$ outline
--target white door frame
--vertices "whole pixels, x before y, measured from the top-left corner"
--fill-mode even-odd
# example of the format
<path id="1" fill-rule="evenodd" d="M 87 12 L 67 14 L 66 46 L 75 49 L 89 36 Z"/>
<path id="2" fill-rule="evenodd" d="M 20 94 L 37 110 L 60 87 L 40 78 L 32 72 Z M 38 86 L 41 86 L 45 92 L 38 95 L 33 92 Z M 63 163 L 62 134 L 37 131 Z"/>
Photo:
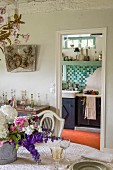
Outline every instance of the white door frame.
<path id="1" fill-rule="evenodd" d="M 106 35 L 107 29 L 105 28 L 93 28 L 89 29 L 83 29 L 71 30 L 57 31 L 56 40 L 56 89 L 55 93 L 56 97 L 56 111 L 61 117 L 62 115 L 62 35 L 80 34 L 98 33 L 102 33 L 103 35 L 102 53 L 102 84 L 101 105 L 101 124 L 100 141 L 100 149 L 103 150 L 106 148 L 105 138 L 106 134 L 105 135 L 106 129 L 105 120 L 106 114 L 105 116 L 106 111 L 105 104 L 106 103 L 105 100 L 106 93 L 105 89 L 105 85 L 106 67 Z"/>

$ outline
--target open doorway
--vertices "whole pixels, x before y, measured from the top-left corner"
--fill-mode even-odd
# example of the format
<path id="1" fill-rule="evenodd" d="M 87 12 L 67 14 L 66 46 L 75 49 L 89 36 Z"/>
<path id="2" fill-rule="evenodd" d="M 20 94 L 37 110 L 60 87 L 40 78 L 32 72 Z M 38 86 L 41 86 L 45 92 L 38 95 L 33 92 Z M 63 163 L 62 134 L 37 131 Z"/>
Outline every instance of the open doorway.
<path id="1" fill-rule="evenodd" d="M 57 110 L 60 110 L 60 116 L 67 119 L 65 113 L 67 112 L 67 108 L 62 108 L 63 104 L 65 98 L 67 103 L 70 108 L 69 109 L 71 113 L 70 120 L 66 120 L 67 126 L 65 123 L 65 128 L 70 129 L 80 129 L 84 128 L 86 131 L 92 128 L 99 130 L 101 127 L 100 136 L 100 147 L 102 151 L 104 149 L 105 143 L 104 139 L 105 133 L 105 80 L 105 70 L 106 48 L 106 28 L 99 29 L 94 29 L 62 31 L 58 32 L 57 37 L 58 52 L 57 55 L 59 58 L 57 56 L 56 69 L 57 74 L 56 77 L 56 106 Z M 86 96 L 90 94 L 94 98 L 95 95 L 96 107 L 97 107 L 96 112 L 101 102 L 101 108 L 99 108 L 101 111 L 100 115 L 96 116 L 96 120 L 91 120 L 86 117 L 85 112 L 82 114 L 82 118 L 77 116 L 80 116 L 80 111 L 82 107 L 86 101 Z M 101 71 L 101 82 L 96 82 L 97 80 L 93 78 L 95 77 L 99 79 L 99 75 Z M 92 77 L 93 84 L 91 81 L 91 75 Z M 92 75 L 96 72 L 96 76 Z M 69 119 L 69 112 L 67 116 Z M 64 116 L 62 113 L 65 111 Z M 99 87 L 96 87 L 97 83 Z M 83 93 L 77 93 L 81 91 Z M 99 45 L 96 44 L 99 43 Z"/>

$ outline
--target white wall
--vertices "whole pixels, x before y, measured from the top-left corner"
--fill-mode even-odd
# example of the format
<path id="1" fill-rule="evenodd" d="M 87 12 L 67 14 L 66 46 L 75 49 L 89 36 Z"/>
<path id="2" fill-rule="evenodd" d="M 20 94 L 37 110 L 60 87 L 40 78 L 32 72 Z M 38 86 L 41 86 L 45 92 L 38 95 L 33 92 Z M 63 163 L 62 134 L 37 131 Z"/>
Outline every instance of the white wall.
<path id="1" fill-rule="evenodd" d="M 86 89 L 89 90 L 93 90 L 91 89 L 99 91 L 99 94 L 101 94 L 101 89 L 102 91 L 101 87 L 102 89 L 101 83 L 101 79 L 102 81 L 101 76 L 101 72 L 102 68 L 101 67 L 97 69 L 96 68 L 95 72 L 90 75 L 87 79 L 87 84 Z"/>
<path id="2" fill-rule="evenodd" d="M 4 55 L 0 54 L 0 58 L 3 60 L 0 63 L 0 87 L 1 91 L 6 90 L 9 92 L 11 88 L 15 88 L 20 95 L 20 89 L 26 89 L 30 93 L 35 91 L 35 93 L 38 92 L 49 93 L 50 98 L 50 104 L 54 106 L 55 104 L 55 96 L 49 92 L 50 83 L 55 81 L 55 49 L 56 35 L 56 31 L 63 30 L 69 30 L 89 28 L 93 28 L 106 27 L 108 28 L 107 41 L 107 50 L 106 73 L 106 148 L 113 148 L 113 136 L 112 132 L 113 126 L 113 112 L 112 114 L 113 106 L 112 102 L 113 100 L 113 78 L 112 74 L 113 70 L 113 20 L 112 22 L 113 14 L 113 10 L 108 10 L 89 10 L 83 11 L 85 10 L 75 11 L 67 11 L 52 13 L 40 14 L 42 13 L 34 14 L 29 14 L 23 17 L 26 23 L 23 27 L 24 32 L 29 33 L 31 37 L 29 43 L 34 44 L 38 44 L 40 47 L 39 58 L 40 56 L 40 67 L 39 71 L 27 73 L 7 73 L 4 61 Z"/>

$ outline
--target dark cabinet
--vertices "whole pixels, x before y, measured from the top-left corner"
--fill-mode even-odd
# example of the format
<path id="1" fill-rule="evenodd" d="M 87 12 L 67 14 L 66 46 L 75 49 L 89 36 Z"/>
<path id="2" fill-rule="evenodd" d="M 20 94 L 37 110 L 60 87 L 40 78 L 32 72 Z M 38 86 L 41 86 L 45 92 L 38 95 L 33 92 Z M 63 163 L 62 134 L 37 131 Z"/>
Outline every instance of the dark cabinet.
<path id="1" fill-rule="evenodd" d="M 85 97 L 76 97 L 76 107 L 77 105 L 76 110 L 76 117 L 75 121 L 76 119 L 75 124 L 77 126 L 81 126 L 96 127 L 100 127 L 101 111 L 101 98 L 96 98 L 96 120 L 93 120 L 85 118 Z"/>
<path id="2" fill-rule="evenodd" d="M 67 129 L 74 129 L 75 127 L 75 98 L 62 98 L 62 116 L 65 120 L 65 123 L 64 128 Z"/>
<path id="3" fill-rule="evenodd" d="M 82 125 L 87 126 L 89 125 L 89 119 L 88 121 L 86 117 L 86 119 L 84 118 L 85 116 L 85 98 L 83 97 L 76 97 L 76 107 L 77 105 L 76 110 L 76 114 L 77 112 L 76 117 L 76 125 L 79 126 L 84 126 Z"/>
<path id="4" fill-rule="evenodd" d="M 99 128 L 100 127 L 101 113 L 101 98 L 96 98 L 96 120 L 93 120 L 85 118 L 85 101 L 86 97 L 78 97 L 74 98 L 62 98 L 62 116 L 65 120 L 65 123 L 64 128 L 67 129 L 74 129 L 76 125 L 77 126 L 91 127 L 95 127 Z"/>

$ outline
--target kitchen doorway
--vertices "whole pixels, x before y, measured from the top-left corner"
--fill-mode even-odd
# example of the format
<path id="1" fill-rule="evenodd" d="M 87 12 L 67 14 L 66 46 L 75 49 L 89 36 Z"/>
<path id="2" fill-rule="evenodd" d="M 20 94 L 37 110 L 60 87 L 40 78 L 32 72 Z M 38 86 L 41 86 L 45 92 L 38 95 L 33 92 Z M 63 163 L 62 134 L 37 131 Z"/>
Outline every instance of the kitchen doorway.
<path id="1" fill-rule="evenodd" d="M 94 35 L 102 34 L 102 71 L 101 76 L 102 74 L 101 87 L 101 124 L 100 141 L 100 149 L 103 150 L 105 146 L 105 74 L 106 66 L 105 68 L 106 54 L 106 28 L 94 28 L 90 29 L 82 29 L 76 30 L 58 31 L 57 34 L 57 40 L 56 57 L 56 105 L 57 113 L 58 111 L 60 115 L 62 118 L 62 71 L 63 73 L 62 64 L 62 57 L 65 57 L 63 56 L 62 55 L 62 39 L 63 35 L 64 37 L 68 35 L 81 35 L 85 34 L 89 35 L 89 34 L 93 36 Z M 75 48 L 74 49 L 76 53 L 75 60 L 77 59 L 77 55 L 79 51 L 76 51 Z M 72 48 L 74 43 L 71 44 Z M 63 74 L 64 78 L 66 77 Z M 68 60 L 67 58 L 66 60 Z"/>

